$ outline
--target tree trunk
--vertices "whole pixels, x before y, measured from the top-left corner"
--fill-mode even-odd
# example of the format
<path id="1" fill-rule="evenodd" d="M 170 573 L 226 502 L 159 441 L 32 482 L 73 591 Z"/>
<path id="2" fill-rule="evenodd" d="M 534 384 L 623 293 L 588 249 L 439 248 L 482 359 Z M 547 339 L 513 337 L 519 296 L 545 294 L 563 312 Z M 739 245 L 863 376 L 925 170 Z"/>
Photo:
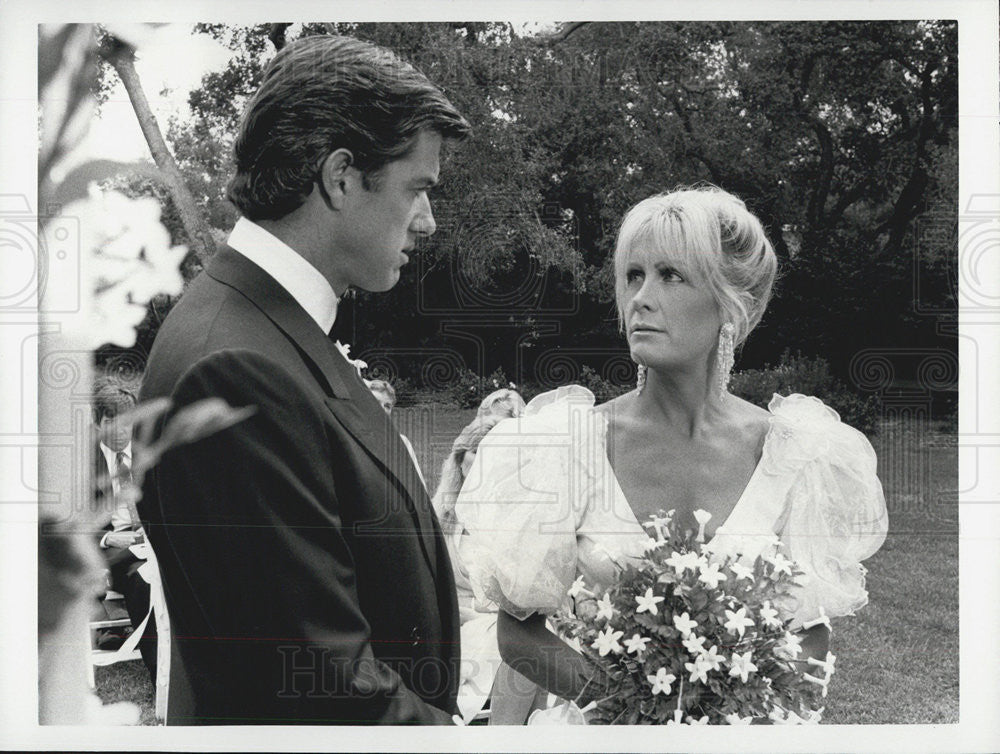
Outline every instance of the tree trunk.
<path id="1" fill-rule="evenodd" d="M 176 206 L 193 250 L 204 263 L 215 253 L 215 243 L 209 227 L 186 185 L 178 167 L 164 140 L 157 121 L 143 90 L 134 63 L 134 49 L 114 39 L 117 44 L 102 45 L 101 54 L 117 72 L 128 94 L 141 129 L 156 164 Z"/>

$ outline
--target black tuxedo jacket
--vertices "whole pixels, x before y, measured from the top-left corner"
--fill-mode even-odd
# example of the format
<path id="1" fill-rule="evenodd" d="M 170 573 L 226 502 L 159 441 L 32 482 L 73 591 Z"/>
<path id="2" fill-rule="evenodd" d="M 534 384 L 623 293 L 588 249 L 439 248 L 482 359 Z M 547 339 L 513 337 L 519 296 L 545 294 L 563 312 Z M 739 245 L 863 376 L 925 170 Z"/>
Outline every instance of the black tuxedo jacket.
<path id="1" fill-rule="evenodd" d="M 276 281 L 242 255 L 225 247 L 193 283 L 163 323 L 150 354 L 141 399 L 172 396 L 175 410 L 201 398 L 220 397 L 233 406 L 256 406 L 256 413 L 244 422 L 202 440 L 168 451 L 144 482 L 140 513 L 160 566 L 174 636 L 168 716 L 169 724 L 332 723 L 449 723 L 456 709 L 459 651 L 459 621 L 452 570 L 431 503 L 395 427 L 357 375 L 318 326 Z"/>

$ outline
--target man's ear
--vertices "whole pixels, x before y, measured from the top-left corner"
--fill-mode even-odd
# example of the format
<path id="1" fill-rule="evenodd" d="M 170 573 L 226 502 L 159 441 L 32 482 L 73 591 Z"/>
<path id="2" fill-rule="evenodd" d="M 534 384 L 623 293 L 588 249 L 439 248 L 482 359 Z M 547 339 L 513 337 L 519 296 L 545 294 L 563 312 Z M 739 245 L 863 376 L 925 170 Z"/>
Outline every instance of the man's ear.
<path id="1" fill-rule="evenodd" d="M 328 155 L 323 161 L 319 178 L 321 192 L 331 209 L 339 210 L 343 205 L 345 195 L 350 192 L 351 188 L 350 184 L 356 179 L 357 170 L 352 167 L 353 161 L 353 154 L 345 148 L 339 148 Z"/>

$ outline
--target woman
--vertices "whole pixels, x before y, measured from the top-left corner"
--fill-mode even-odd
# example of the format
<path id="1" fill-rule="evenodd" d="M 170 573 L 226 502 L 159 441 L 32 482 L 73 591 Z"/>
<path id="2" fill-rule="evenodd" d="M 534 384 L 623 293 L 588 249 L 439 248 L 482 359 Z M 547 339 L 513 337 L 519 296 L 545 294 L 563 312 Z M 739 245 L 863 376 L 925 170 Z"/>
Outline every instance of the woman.
<path id="1" fill-rule="evenodd" d="M 463 718 L 468 722 L 482 709 L 488 697 L 500 660 L 496 637 L 497 610 L 479 612 L 475 609 L 473 593 L 463 555 L 467 533 L 454 511 L 456 499 L 464 486 L 481 441 L 502 419 L 518 417 L 524 409 L 524 400 L 515 390 L 504 389 L 493 392 L 483 400 L 474 419 L 460 433 L 442 467 L 438 488 L 433 497 L 433 504 L 441 525 L 454 571 L 459 604 L 463 661 L 461 671 L 462 675 L 458 702 Z M 474 494 L 474 483 L 468 494 Z"/>
<path id="2" fill-rule="evenodd" d="M 456 510 L 471 534 L 467 558 L 476 599 L 499 605 L 498 640 L 502 659 L 539 686 L 582 707 L 604 691 L 584 658 L 547 629 L 545 618 L 567 602 L 566 591 L 579 575 L 589 584 L 608 587 L 617 579 L 615 561 L 642 554 L 648 535 L 640 524 L 658 511 L 674 509 L 679 520 L 695 529 L 694 509 L 712 513 L 707 532 L 714 551 L 753 558 L 781 545 L 810 577 L 783 609 L 803 638 L 803 657 L 825 658 L 829 642 L 829 627 L 814 620 L 848 615 L 867 602 L 862 561 L 881 547 L 887 524 L 883 494 L 875 473 L 875 455 L 868 441 L 816 398 L 775 396 L 766 411 L 727 393 L 733 354 L 763 317 L 776 274 L 776 258 L 760 223 L 738 198 L 711 186 L 653 196 L 630 209 L 622 224 L 615 250 L 616 301 L 632 357 L 640 366 L 637 389 L 598 407 L 588 390 L 574 385 L 539 396 L 530 403 L 517 428 L 501 425 L 502 446 L 487 439 L 472 472 L 480 481 L 474 497 L 461 494 Z"/>
<path id="3" fill-rule="evenodd" d="M 523 414 L 525 407 L 525 401 L 515 389 L 501 388 L 491 393 L 484 398 L 477 411 L 477 416 L 481 417 L 492 413 L 502 418 L 514 418 Z"/>

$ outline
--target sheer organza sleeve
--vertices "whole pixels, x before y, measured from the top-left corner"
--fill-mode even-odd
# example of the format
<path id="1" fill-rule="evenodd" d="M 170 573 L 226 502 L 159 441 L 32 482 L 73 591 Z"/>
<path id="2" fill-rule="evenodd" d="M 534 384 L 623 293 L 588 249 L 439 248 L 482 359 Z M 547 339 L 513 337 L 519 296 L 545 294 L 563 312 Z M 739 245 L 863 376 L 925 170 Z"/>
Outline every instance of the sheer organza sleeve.
<path id="1" fill-rule="evenodd" d="M 523 417 L 501 421 L 483 440 L 455 506 L 456 516 L 469 533 L 466 562 L 478 610 L 500 609 L 522 620 L 534 612 L 550 614 L 566 600 L 566 593 L 577 574 L 577 532 L 594 483 L 587 467 L 587 447 L 593 434 L 593 394 L 582 388 L 573 386 L 541 395 L 530 403 Z"/>
<path id="2" fill-rule="evenodd" d="M 880 548 L 886 536 L 888 522 L 883 491 L 876 474 L 876 455 L 864 434 L 840 422 L 838 414 L 815 398 L 792 394 L 787 398 L 775 397 L 770 406 L 776 422 L 777 441 L 773 443 L 767 460 L 771 467 L 785 465 L 784 472 L 790 476 L 783 523 L 779 535 L 787 551 L 786 555 L 796 561 L 806 574 L 793 595 L 793 624 L 796 628 L 820 616 L 820 608 L 830 617 L 849 615 L 869 602 L 865 582 L 866 569 L 861 563 Z"/>

